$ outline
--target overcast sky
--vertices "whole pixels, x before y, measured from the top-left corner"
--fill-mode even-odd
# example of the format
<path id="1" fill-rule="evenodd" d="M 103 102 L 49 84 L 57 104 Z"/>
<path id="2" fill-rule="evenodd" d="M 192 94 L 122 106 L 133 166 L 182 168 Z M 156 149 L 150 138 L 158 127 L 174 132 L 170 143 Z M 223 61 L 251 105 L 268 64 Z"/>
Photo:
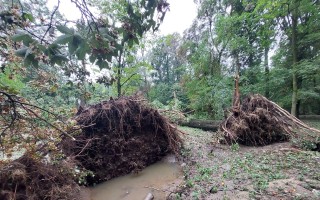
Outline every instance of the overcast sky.
<path id="1" fill-rule="evenodd" d="M 161 34 L 165 35 L 170 34 L 176 32 L 182 34 L 184 30 L 191 26 L 193 19 L 196 17 L 197 11 L 196 5 L 194 4 L 193 0 L 167 0 L 170 4 L 170 11 L 166 15 L 164 21 L 160 27 Z M 73 3 L 69 0 L 62 0 L 60 6 L 59 11 L 63 14 L 70 20 L 75 20 L 80 18 L 80 12 Z M 51 11 L 57 4 L 58 0 L 48 0 L 48 4 Z"/>
<path id="2" fill-rule="evenodd" d="M 197 14 L 197 9 L 196 4 L 194 4 L 193 0 L 167 0 L 170 4 L 170 10 L 166 15 L 163 23 L 160 27 L 161 33 L 165 35 L 171 33 L 178 32 L 182 34 L 184 30 L 190 27 Z"/>

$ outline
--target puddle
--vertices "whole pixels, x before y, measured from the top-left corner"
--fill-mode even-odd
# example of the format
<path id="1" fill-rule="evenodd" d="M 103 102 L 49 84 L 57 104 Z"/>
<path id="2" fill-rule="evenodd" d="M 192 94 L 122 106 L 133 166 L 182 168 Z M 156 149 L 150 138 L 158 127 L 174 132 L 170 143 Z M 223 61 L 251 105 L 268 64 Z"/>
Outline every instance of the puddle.
<path id="1" fill-rule="evenodd" d="M 182 180 L 181 176 L 182 176 L 181 168 L 175 160 L 174 156 L 168 154 L 163 160 L 148 167 L 143 170 L 138 174 L 131 174 L 116 178 L 115 178 L 104 183 L 100 184 L 95 187 L 91 189 L 91 200 L 144 200 L 150 191 L 153 195 L 155 200 L 161 200 L 166 198 L 166 194 L 174 184 L 178 184 Z"/>

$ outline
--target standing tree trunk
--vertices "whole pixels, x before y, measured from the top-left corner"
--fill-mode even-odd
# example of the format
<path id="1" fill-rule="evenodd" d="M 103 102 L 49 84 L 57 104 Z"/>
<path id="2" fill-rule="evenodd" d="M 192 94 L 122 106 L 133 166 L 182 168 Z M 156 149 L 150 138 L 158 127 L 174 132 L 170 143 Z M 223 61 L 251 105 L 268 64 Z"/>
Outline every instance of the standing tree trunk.
<path id="1" fill-rule="evenodd" d="M 117 96 L 119 97 L 121 96 L 121 92 L 123 91 L 121 91 L 122 87 L 121 82 L 122 70 L 123 66 L 121 65 L 123 65 L 122 60 L 123 54 L 123 50 L 124 49 L 120 50 L 118 62 L 117 77 Z M 122 43 L 122 48 L 124 48 L 124 43 Z"/>
<path id="2" fill-rule="evenodd" d="M 169 65 L 169 59 L 167 54 L 166 59 L 166 70 L 167 78 L 166 76 L 167 82 L 168 84 L 170 81 Z"/>
<path id="3" fill-rule="evenodd" d="M 236 71 L 234 83 L 235 84 L 233 100 L 233 107 L 236 108 L 240 108 L 240 93 L 239 86 L 240 70 L 240 65 L 238 56 L 236 53 Z"/>
<path id="4" fill-rule="evenodd" d="M 269 47 L 265 47 L 264 54 L 264 59 L 265 75 L 265 97 L 268 98 L 270 97 L 270 93 L 269 80 L 270 80 L 269 75 L 269 66 L 268 59 Z"/>
<path id="5" fill-rule="evenodd" d="M 292 22 L 292 31 L 291 40 L 292 60 L 293 58 L 292 66 L 293 70 L 292 75 L 292 89 L 293 89 L 292 93 L 292 97 L 291 114 L 295 116 L 297 116 L 297 112 L 298 94 L 298 88 L 297 67 L 298 60 L 297 55 L 298 54 L 297 49 L 297 33 L 298 13 L 297 0 L 295 0 L 293 6 L 293 10 L 291 18 Z"/>

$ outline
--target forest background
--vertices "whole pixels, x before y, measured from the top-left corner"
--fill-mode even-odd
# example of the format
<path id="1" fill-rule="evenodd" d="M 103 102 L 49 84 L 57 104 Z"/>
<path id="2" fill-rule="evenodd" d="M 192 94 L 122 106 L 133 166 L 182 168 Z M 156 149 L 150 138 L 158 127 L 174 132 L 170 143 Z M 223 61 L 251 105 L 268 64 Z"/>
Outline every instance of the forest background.
<path id="1" fill-rule="evenodd" d="M 70 0 L 82 12 L 82 18 L 74 21 L 66 19 L 58 10 L 62 0 L 57 0 L 57 6 L 52 11 L 48 8 L 45 0 L 0 0 L 0 62 L 1 142 L 15 128 L 23 128 L 26 133 L 49 126 L 65 134 L 68 128 L 67 119 L 75 114 L 79 107 L 126 95 L 143 94 L 155 108 L 178 110 L 188 114 L 191 118 L 206 119 L 222 119 L 226 109 L 232 105 L 235 77 L 240 76 L 240 90 L 242 96 L 257 93 L 262 94 L 296 116 L 303 114 L 320 114 L 320 54 L 320 0 L 194 0 L 198 8 L 197 16 L 190 27 L 181 34 L 158 35 L 157 31 L 170 5 L 164 0 L 116 0 L 108 1 L 86 0 Z M 20 135 L 6 140 L 8 145 L 20 141 L 24 136 Z M 34 139 L 39 139 L 39 135 L 34 135 Z"/>

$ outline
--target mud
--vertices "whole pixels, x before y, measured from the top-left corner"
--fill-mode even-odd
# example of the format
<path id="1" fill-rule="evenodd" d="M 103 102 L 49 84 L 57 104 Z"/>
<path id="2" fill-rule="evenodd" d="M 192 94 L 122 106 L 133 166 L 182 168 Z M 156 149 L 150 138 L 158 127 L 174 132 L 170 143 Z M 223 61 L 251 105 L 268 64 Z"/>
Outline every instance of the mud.
<path id="1" fill-rule="evenodd" d="M 105 200 L 107 196 L 109 200 L 140 200 L 144 199 L 147 195 L 149 193 L 153 194 L 154 199 L 165 199 L 171 192 L 172 188 L 178 184 L 182 181 L 182 173 L 180 165 L 176 161 L 175 157 L 172 155 L 167 156 L 161 161 L 147 167 L 137 174 L 131 174 L 115 178 L 104 183 L 99 184 L 91 189 L 91 200 Z"/>

